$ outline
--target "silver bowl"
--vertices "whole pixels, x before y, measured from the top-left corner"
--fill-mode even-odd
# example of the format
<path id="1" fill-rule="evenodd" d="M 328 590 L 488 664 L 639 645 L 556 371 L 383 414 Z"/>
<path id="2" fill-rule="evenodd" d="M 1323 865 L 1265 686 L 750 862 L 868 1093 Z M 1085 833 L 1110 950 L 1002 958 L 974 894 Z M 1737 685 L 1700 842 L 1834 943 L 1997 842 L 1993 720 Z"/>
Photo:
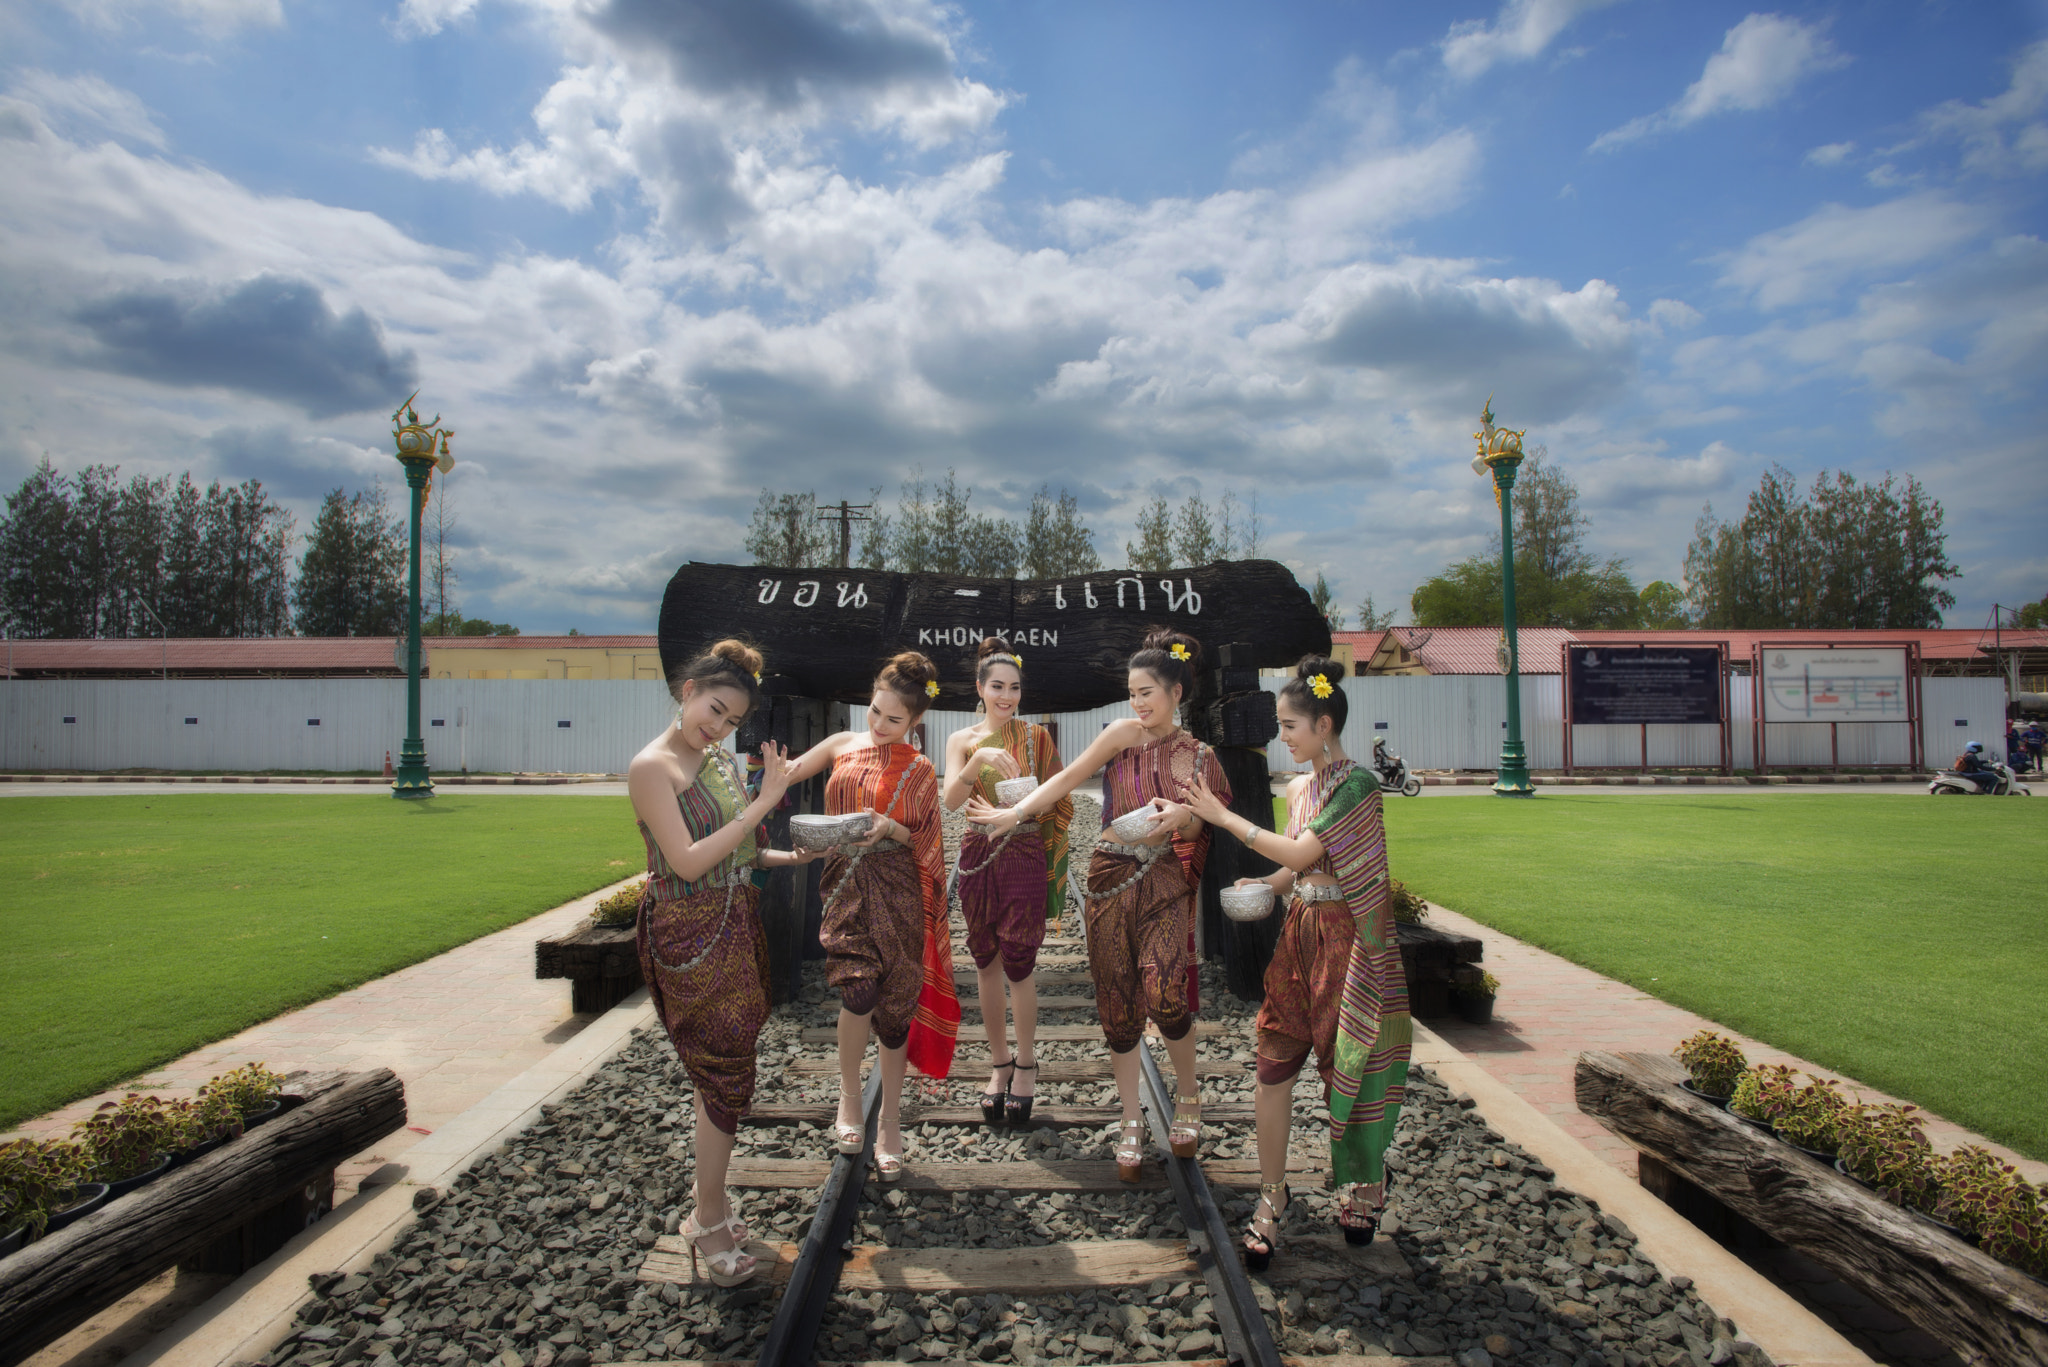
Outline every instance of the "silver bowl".
<path id="1" fill-rule="evenodd" d="M 1136 843 L 1152 835 L 1160 817 L 1159 812 L 1148 805 L 1128 812 L 1112 821 L 1109 831 L 1118 842 L 1127 844 Z"/>
<path id="2" fill-rule="evenodd" d="M 1022 776 L 999 781 L 995 786 L 995 793 L 998 804 L 1006 808 L 1015 806 L 1031 794 L 1039 785 L 1039 781 L 1033 776 Z"/>
<path id="3" fill-rule="evenodd" d="M 792 847 L 804 851 L 830 850 L 867 836 L 872 824 L 872 815 L 866 812 L 839 815 L 798 814 L 790 817 L 790 834 Z"/>
<path id="4" fill-rule="evenodd" d="M 1258 921 L 1267 917 L 1271 912 L 1275 898 L 1271 886 L 1264 882 L 1254 882 L 1248 885 L 1227 887 L 1220 890 L 1219 896 L 1222 909 L 1227 918 L 1240 922 Z"/>

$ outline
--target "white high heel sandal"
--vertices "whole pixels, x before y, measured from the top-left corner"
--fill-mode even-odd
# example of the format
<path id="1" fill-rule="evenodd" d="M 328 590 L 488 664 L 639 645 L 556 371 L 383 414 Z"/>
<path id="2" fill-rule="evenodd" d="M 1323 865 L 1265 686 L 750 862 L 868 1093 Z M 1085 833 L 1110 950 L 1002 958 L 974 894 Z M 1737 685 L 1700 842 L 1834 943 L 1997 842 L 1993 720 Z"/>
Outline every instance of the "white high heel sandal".
<path id="1" fill-rule="evenodd" d="M 740 1248 L 739 1221 L 731 1214 L 723 1221 L 707 1227 L 698 1225 L 695 1209 L 683 1223 L 679 1232 L 690 1242 L 693 1282 L 699 1278 L 699 1253 L 709 1269 L 709 1281 L 721 1288 L 730 1288 L 742 1284 L 757 1275 L 761 1269 L 760 1261 Z M 700 1241 L 721 1233 L 727 1234 L 735 1240 L 731 1247 L 719 1250 L 701 1249 Z"/>

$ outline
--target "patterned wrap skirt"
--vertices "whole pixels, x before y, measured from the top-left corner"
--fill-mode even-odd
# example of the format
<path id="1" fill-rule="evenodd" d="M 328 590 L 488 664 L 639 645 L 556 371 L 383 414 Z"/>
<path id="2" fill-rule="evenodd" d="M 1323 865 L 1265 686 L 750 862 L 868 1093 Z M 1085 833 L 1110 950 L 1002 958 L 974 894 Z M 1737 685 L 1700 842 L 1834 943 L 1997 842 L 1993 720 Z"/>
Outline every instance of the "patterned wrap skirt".
<path id="1" fill-rule="evenodd" d="M 750 880 L 732 888 L 713 887 L 667 902 L 643 896 L 636 939 L 643 974 L 659 1019 L 685 1069 L 712 1125 L 732 1135 L 751 1103 L 755 1089 L 756 1041 L 769 1016 L 767 947 L 757 912 L 759 893 Z"/>
<path id="2" fill-rule="evenodd" d="M 976 872 L 962 874 L 957 884 L 969 951 L 977 969 L 985 969 L 1000 956 L 1007 980 L 1019 983 L 1031 975 L 1047 929 L 1047 872 L 1043 838 L 1035 831 L 1013 834 L 991 864 L 990 855 L 997 842 L 971 829 L 963 837 L 959 867 Z"/>
<path id="3" fill-rule="evenodd" d="M 1342 898 L 1312 902 L 1293 898 L 1264 978 L 1264 998 L 1256 1019 L 1259 1081 L 1271 1084 L 1293 1078 L 1312 1049 L 1325 1086 L 1329 1084 L 1334 1066 L 1335 1043 L 1348 969 L 1356 939 L 1352 912 Z"/>
<path id="4" fill-rule="evenodd" d="M 873 1015 L 873 1029 L 884 1048 L 901 1048 L 906 1042 L 923 983 L 925 920 L 919 869 L 911 848 L 886 841 L 857 858 L 837 850 L 828 857 L 822 884 L 825 907 L 820 938 L 827 955 L 827 982 L 840 992 L 846 1009 L 856 1015 Z"/>
<path id="5" fill-rule="evenodd" d="M 1098 1012 L 1107 1042 L 1114 1052 L 1124 1053 L 1138 1044 L 1148 1017 L 1170 1041 L 1184 1037 L 1193 1024 L 1190 1000 L 1194 890 L 1172 845 L 1165 845 L 1136 883 L 1122 887 L 1140 867 L 1140 858 L 1110 848 L 1106 840 L 1096 846 L 1088 868 L 1089 895 L 1085 916 L 1087 947 Z"/>

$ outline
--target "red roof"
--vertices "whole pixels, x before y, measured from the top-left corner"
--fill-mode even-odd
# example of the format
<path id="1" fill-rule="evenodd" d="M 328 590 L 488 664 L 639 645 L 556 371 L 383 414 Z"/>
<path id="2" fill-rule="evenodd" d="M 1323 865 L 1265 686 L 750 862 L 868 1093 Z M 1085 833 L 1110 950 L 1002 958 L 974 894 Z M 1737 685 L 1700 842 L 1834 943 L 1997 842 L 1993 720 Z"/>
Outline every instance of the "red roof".
<path id="1" fill-rule="evenodd" d="M 1924 662 L 1985 664 L 1994 644 L 1990 632 L 1977 628 L 1881 631 L 1811 630 L 1576 630 L 1546 627 L 1524 627 L 1517 632 L 1523 674 L 1558 674 L 1562 645 L 1574 642 L 1624 644 L 1725 645 L 1731 662 L 1746 664 L 1758 642 L 1793 645 L 1915 643 Z M 1495 626 L 1395 627 L 1390 629 L 1431 674 L 1501 674 L 1496 654 L 1501 630 Z M 1361 669 L 1381 646 L 1385 632 L 1335 632 L 1332 639 L 1350 644 Z M 2048 651 L 2048 630 L 2006 630 L 1998 640 L 2005 650 Z"/>
<path id="2" fill-rule="evenodd" d="M 0 676 L 149 674 L 163 669 L 182 674 L 400 675 L 396 657 L 399 637 L 324 638 L 278 637 L 274 638 L 162 638 L 13 640 L 0 653 Z M 652 652 L 658 649 L 654 635 L 558 636 L 425 637 L 422 644 L 430 655 L 437 648 L 483 649 L 592 648 Z"/>

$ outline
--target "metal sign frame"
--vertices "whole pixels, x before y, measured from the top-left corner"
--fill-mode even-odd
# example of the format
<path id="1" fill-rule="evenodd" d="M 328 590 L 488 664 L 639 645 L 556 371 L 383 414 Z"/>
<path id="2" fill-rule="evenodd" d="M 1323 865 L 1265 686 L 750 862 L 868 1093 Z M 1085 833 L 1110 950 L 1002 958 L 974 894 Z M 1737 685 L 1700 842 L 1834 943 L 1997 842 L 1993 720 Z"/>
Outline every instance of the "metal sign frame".
<path id="1" fill-rule="evenodd" d="M 1858 725 L 1905 725 L 1908 729 L 1908 768 L 1917 771 L 1925 768 L 1924 731 L 1922 724 L 1922 663 L 1919 642 L 1912 640 L 1838 642 L 1758 640 L 1752 644 L 1751 665 L 1753 743 L 1757 775 L 1762 776 L 1770 772 L 1767 747 L 1770 726 L 1828 725 L 1830 734 L 1830 772 L 1838 773 L 1845 769 L 1879 772 L 1895 769 L 1892 764 L 1842 765 L 1839 759 L 1839 721 L 1767 722 L 1764 658 L 1771 649 L 1814 650 L 1900 650 L 1905 656 L 1905 676 L 1902 687 L 1907 715 L 1898 719 L 1875 719 Z"/>
<path id="2" fill-rule="evenodd" d="M 1600 649 L 1610 651 L 1643 650 L 1671 648 L 1667 643 L 1641 643 L 1617 646 L 1592 642 L 1565 642 L 1560 647 L 1560 666 L 1563 724 L 1563 771 L 1568 777 L 1575 772 L 1573 734 L 1577 722 L 1572 711 L 1571 654 L 1574 650 Z M 1710 644 L 1717 656 L 1720 722 L 1718 727 L 1721 757 L 1718 771 L 1725 776 L 1733 775 L 1731 718 L 1730 663 L 1727 642 L 1715 642 Z M 1638 772 L 1647 775 L 1650 767 L 1647 740 L 1647 723 L 1638 723 L 1641 747 Z M 1628 766 L 1576 766 L 1594 769 L 1620 769 Z M 1670 768 L 1697 768 L 1706 766 L 1671 765 Z M 1701 649 L 1706 646 L 1686 646 L 1678 648 Z"/>

